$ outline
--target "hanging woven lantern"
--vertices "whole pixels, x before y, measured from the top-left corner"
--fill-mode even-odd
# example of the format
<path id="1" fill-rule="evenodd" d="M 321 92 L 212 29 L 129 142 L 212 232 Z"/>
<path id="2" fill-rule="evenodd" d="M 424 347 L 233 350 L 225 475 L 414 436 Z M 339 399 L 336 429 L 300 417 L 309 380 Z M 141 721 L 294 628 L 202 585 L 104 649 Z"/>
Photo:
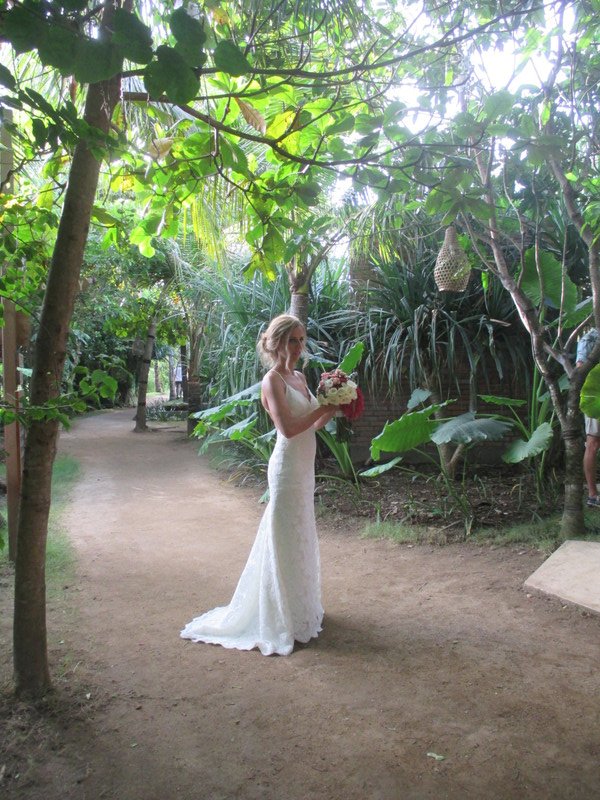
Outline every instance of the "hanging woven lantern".
<path id="1" fill-rule="evenodd" d="M 464 292 L 470 279 L 471 270 L 468 258 L 458 242 L 456 231 L 453 226 L 449 226 L 445 232 L 444 242 L 438 254 L 434 271 L 434 278 L 439 291 L 447 291 Z"/>

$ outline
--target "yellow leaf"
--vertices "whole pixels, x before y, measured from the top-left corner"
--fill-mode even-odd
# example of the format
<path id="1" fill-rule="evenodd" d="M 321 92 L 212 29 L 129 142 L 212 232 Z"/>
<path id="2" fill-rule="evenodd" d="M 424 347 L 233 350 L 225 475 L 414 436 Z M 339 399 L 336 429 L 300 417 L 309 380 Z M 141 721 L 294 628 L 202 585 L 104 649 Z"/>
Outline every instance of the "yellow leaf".
<path id="1" fill-rule="evenodd" d="M 263 135 L 266 133 L 266 122 L 264 118 L 255 108 L 245 101 L 235 98 L 236 101 L 241 111 L 242 115 L 248 124 Z"/>
<path id="2" fill-rule="evenodd" d="M 229 15 L 225 10 L 218 7 L 214 7 L 209 10 L 212 16 L 215 24 L 227 25 L 230 21 Z"/>
<path id="3" fill-rule="evenodd" d="M 165 138 L 156 138 L 152 139 L 148 147 L 148 154 L 152 157 L 157 159 L 168 154 L 171 149 L 174 140 L 173 137 L 167 137 Z"/>

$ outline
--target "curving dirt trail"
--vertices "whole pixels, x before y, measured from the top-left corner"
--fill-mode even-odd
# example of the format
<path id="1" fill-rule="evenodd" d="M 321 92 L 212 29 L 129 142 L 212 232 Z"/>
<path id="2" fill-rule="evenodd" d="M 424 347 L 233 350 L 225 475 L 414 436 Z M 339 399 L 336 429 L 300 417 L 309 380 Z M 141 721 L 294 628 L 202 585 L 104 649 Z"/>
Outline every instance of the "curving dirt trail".
<path id="1" fill-rule="evenodd" d="M 539 552 L 458 545 L 442 548 L 402 546 L 361 539 L 353 521 L 320 522 L 325 622 L 321 638 L 284 659 L 179 640 L 179 628 L 199 612 L 228 601 L 248 553 L 262 511 L 256 490 L 234 488 L 206 466 L 177 425 L 143 435 L 132 433 L 131 409 L 86 417 L 61 436 L 60 451 L 80 460 L 83 470 L 64 521 L 77 552 L 77 577 L 51 605 L 49 624 L 53 667 L 70 685 L 84 712 L 58 728 L 51 747 L 37 754 L 19 779 L 0 781 L 0 794 L 30 800 L 305 800 L 592 800 L 600 795 L 600 619 L 553 600 L 527 596 L 520 586 L 543 559 Z"/>

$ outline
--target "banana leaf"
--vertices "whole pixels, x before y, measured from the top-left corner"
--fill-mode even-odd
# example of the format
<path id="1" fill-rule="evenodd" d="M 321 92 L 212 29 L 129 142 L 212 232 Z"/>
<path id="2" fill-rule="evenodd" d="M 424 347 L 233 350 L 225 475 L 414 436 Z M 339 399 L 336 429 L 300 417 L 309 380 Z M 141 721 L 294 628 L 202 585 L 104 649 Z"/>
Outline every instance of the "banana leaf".
<path id="1" fill-rule="evenodd" d="M 548 449 L 553 438 L 552 426 L 545 422 L 538 426 L 530 438 L 526 441 L 522 439 L 517 440 L 510 445 L 503 455 L 502 458 L 505 463 L 518 463 L 528 458 L 534 457 Z"/>
<path id="2" fill-rule="evenodd" d="M 469 444 L 477 442 L 499 440 L 512 428 L 512 424 L 495 419 L 475 419 L 475 412 L 467 412 L 440 425 L 431 436 L 432 441 L 439 445 L 447 443 L 462 444 Z"/>

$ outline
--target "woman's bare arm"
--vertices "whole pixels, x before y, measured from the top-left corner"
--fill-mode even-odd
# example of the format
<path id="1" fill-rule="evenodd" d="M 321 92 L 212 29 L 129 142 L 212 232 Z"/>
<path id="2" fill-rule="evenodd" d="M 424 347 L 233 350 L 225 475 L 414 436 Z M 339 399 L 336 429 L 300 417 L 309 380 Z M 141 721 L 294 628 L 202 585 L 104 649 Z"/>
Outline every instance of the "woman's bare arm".
<path id="1" fill-rule="evenodd" d="M 262 403 L 278 430 L 287 438 L 291 438 L 311 428 L 316 430 L 324 425 L 332 417 L 336 410 L 329 407 L 321 406 L 301 416 L 294 416 L 290 411 L 286 396 L 286 385 L 282 377 L 270 371 L 264 377 L 262 383 Z"/>

